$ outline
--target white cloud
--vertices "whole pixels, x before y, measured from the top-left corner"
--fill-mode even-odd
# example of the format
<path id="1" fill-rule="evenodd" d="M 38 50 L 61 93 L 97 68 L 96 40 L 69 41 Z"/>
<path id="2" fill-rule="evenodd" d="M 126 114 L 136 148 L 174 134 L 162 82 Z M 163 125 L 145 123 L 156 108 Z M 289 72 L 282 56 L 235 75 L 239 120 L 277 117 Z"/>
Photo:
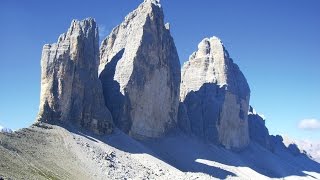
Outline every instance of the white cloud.
<path id="1" fill-rule="evenodd" d="M 0 132 L 3 128 L 4 127 L 0 125 Z"/>
<path id="2" fill-rule="evenodd" d="M 305 130 L 320 130 L 320 120 L 314 119 L 304 119 L 300 121 L 298 125 L 298 128 Z"/>
<path id="3" fill-rule="evenodd" d="M 100 25 L 98 26 L 99 30 L 99 39 L 101 40 L 105 39 L 105 38 L 108 34 L 108 30 L 105 25 Z"/>

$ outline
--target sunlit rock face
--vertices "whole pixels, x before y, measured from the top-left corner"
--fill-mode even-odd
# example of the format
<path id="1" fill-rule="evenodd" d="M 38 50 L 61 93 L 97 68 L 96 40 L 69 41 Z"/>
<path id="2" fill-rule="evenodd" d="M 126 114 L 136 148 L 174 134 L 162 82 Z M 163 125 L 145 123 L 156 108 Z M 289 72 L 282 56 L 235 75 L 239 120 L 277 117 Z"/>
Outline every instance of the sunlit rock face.
<path id="1" fill-rule="evenodd" d="M 250 90 L 246 79 L 238 67 L 229 56 L 220 39 L 216 37 L 202 39 L 198 46 L 198 50 L 192 54 L 187 62 L 183 66 L 181 75 L 180 96 L 180 100 L 179 125 L 184 131 L 189 132 L 212 142 L 221 144 L 227 148 L 238 149 L 244 148 L 249 144 L 248 115 L 248 111 L 250 95 Z"/>
<path id="2" fill-rule="evenodd" d="M 112 117 L 104 102 L 101 82 L 98 78 L 99 52 L 98 37 L 98 29 L 94 19 L 89 18 L 82 21 L 73 20 L 68 31 L 60 36 L 57 43 L 44 45 L 42 53 L 41 64 L 41 87 L 40 110 L 38 116 L 38 121 L 47 122 L 55 122 L 60 121 L 64 122 L 91 130 L 97 134 L 107 134 L 112 132 Z"/>
<path id="3" fill-rule="evenodd" d="M 180 63 L 174 42 L 170 34 L 169 25 L 164 23 L 164 15 L 160 4 L 154 0 L 146 0 L 135 10 L 129 14 L 121 24 L 113 29 L 111 33 L 102 43 L 100 50 L 100 58 L 99 77 L 103 85 L 104 95 L 107 107 L 110 109 L 116 125 L 125 132 L 136 138 L 155 138 L 165 135 L 177 122 L 178 107 L 179 101 L 180 67 Z"/>

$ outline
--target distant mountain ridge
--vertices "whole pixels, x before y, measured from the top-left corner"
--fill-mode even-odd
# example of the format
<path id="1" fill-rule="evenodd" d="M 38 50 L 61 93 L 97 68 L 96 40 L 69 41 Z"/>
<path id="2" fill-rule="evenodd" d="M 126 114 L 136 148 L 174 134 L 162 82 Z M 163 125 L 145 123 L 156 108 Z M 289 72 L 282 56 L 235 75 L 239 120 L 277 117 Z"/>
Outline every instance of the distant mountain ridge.
<path id="1" fill-rule="evenodd" d="M 9 128 L 4 127 L 0 126 L 0 132 L 5 133 L 12 133 L 13 131 Z"/>

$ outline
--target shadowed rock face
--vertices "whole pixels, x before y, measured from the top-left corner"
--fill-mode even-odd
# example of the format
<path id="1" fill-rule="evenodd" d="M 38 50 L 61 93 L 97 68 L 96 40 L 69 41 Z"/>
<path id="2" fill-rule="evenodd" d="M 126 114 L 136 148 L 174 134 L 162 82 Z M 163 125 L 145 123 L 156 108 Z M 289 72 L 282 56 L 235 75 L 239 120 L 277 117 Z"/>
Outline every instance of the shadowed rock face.
<path id="1" fill-rule="evenodd" d="M 265 125 L 265 121 L 263 117 L 256 113 L 254 109 L 250 106 L 249 111 L 248 118 L 249 130 L 250 138 L 251 140 L 256 142 L 262 146 L 268 149 L 270 149 L 269 134 L 269 132 L 266 126 Z"/>
<path id="2" fill-rule="evenodd" d="M 182 69 L 180 92 L 180 96 L 181 106 L 180 110 L 184 110 L 184 112 L 179 111 L 179 124 L 182 129 L 197 135 L 207 140 L 224 145 L 227 148 L 240 149 L 246 147 L 249 142 L 249 134 L 247 117 L 250 95 L 250 89 L 244 76 L 237 66 L 229 56 L 222 43 L 217 37 L 205 38 L 198 46 L 198 50 L 191 55 L 189 60 L 184 65 Z"/>
<path id="3" fill-rule="evenodd" d="M 165 134 L 172 127 L 176 124 L 178 111 L 179 97 L 180 71 L 180 63 L 174 43 L 169 30 L 169 25 L 164 24 L 164 17 L 162 9 L 159 3 L 154 0 L 146 0 L 135 10 L 129 14 L 121 24 L 113 29 L 111 33 L 102 43 L 100 50 L 100 56 L 99 77 L 103 85 L 104 95 L 107 107 L 110 109 L 116 125 L 125 132 L 137 138 L 154 137 L 159 137 Z"/>
<path id="4" fill-rule="evenodd" d="M 251 106 L 249 107 L 248 120 L 249 128 L 250 140 L 257 143 L 258 144 L 275 154 L 281 155 L 281 157 L 283 153 L 289 153 L 294 156 L 298 156 L 301 155 L 306 156 L 306 153 L 299 149 L 299 148 L 295 143 L 291 142 L 290 143 L 285 141 L 282 136 L 278 135 L 274 136 L 275 135 L 269 135 L 269 131 L 265 125 L 265 120 L 263 116 L 258 114 Z"/>
<path id="5" fill-rule="evenodd" d="M 38 116 L 38 121 L 49 122 L 62 121 L 91 130 L 98 134 L 112 133 L 112 118 L 111 114 L 104 104 L 103 93 L 101 83 L 98 78 L 99 51 L 98 38 L 98 29 L 93 19 L 86 19 L 82 21 L 73 20 L 68 31 L 60 36 L 57 43 L 44 45 L 42 53 L 41 64 L 41 91 L 40 110 Z"/>

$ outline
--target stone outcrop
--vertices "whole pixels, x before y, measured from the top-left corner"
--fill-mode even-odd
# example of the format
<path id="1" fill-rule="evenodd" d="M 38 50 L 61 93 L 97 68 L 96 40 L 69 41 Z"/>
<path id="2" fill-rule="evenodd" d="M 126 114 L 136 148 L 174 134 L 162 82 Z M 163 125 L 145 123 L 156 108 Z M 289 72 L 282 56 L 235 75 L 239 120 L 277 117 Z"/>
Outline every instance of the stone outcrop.
<path id="1" fill-rule="evenodd" d="M 250 139 L 255 142 L 268 149 L 270 149 L 269 134 L 269 132 L 266 126 L 265 125 L 265 119 L 260 115 L 250 106 L 248 116 L 249 131 Z"/>
<path id="2" fill-rule="evenodd" d="M 275 154 L 282 155 L 284 154 L 282 153 L 289 153 L 294 156 L 305 155 L 299 148 L 295 143 L 291 142 L 289 143 L 285 141 L 281 135 L 269 135 L 269 132 L 265 124 L 265 120 L 263 116 L 258 114 L 251 106 L 249 107 L 248 120 L 249 128 L 250 140 L 257 143 L 258 144 Z"/>
<path id="3" fill-rule="evenodd" d="M 180 69 L 180 63 L 174 42 L 170 34 L 169 25 L 164 23 L 164 15 L 160 4 L 155 0 L 145 0 L 138 8 L 129 14 L 121 24 L 113 29 L 111 33 L 102 43 L 100 49 L 100 56 L 99 77 L 103 85 L 104 95 L 107 107 L 111 111 L 115 124 L 124 131 L 137 138 L 150 138 L 159 137 L 163 135 L 177 123 L 177 119 L 179 99 Z"/>
<path id="4" fill-rule="evenodd" d="M 248 145 L 249 140 L 248 120 L 247 122 L 250 94 L 250 90 L 248 85 L 246 79 L 238 67 L 229 56 L 222 43 L 216 36 L 210 38 L 206 38 L 199 43 L 198 50 L 191 55 L 189 60 L 184 65 L 182 69 L 180 92 L 180 102 L 181 100 L 180 109 L 185 112 L 179 112 L 179 126 L 185 131 L 190 132 L 200 137 L 215 143 L 221 144 L 227 148 L 240 149 Z"/>
<path id="5" fill-rule="evenodd" d="M 68 123 L 91 130 L 97 134 L 107 134 L 112 132 L 112 118 L 111 114 L 105 105 L 103 97 L 102 85 L 98 78 L 99 53 L 98 36 L 98 29 L 94 20 L 90 18 L 82 21 L 73 20 L 68 31 L 60 36 L 57 43 L 44 45 L 42 53 L 41 64 L 41 87 L 40 110 L 38 116 L 38 121 L 43 122 L 55 122 L 60 121 Z"/>
<path id="6" fill-rule="evenodd" d="M 280 135 L 271 135 L 270 134 L 269 139 L 270 144 L 269 149 L 272 153 L 280 155 L 283 155 L 284 152 L 287 152 L 294 156 L 304 155 L 305 156 L 306 154 L 300 150 L 296 144 L 295 143 L 291 143 L 287 145 L 286 145 L 284 140 L 282 136 Z"/>

